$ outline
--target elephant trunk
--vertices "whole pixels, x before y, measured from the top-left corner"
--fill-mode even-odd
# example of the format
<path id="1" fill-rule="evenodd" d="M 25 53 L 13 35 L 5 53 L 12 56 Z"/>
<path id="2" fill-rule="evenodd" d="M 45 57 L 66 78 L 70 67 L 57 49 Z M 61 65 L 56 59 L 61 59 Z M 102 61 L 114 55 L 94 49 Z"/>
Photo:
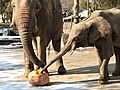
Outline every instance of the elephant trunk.
<path id="1" fill-rule="evenodd" d="M 27 54 L 27 56 L 31 61 L 32 63 L 38 66 L 43 67 L 43 63 L 37 58 L 33 49 L 32 42 L 32 28 L 31 30 L 32 26 L 30 18 L 30 11 L 27 7 L 27 9 L 24 8 L 23 12 L 25 13 L 22 13 L 22 11 L 18 19 L 17 24 L 17 28 L 18 28 L 21 39 L 22 45 L 23 43 L 23 47 L 25 54 L 26 56 Z"/>
<path id="2" fill-rule="evenodd" d="M 63 49 L 59 52 L 55 58 L 50 61 L 50 63 L 49 63 L 43 68 L 41 72 L 45 71 L 49 66 L 55 62 L 55 61 L 60 60 L 60 58 L 64 55 L 70 50 L 72 45 L 72 41 L 71 41 L 67 43 L 66 44 Z"/>

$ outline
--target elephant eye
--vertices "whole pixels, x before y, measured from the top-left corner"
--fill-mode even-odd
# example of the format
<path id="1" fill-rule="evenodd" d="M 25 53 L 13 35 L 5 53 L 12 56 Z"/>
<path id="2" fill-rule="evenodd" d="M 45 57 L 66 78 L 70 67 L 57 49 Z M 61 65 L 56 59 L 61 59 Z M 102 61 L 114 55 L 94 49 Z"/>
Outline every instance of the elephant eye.
<path id="1" fill-rule="evenodd" d="M 15 6 L 15 2 L 11 2 L 12 7 L 14 8 Z"/>
<path id="2" fill-rule="evenodd" d="M 15 3 L 12 3 L 12 7 L 14 8 L 15 7 Z"/>
<path id="3" fill-rule="evenodd" d="M 76 37 L 75 36 L 74 41 L 77 41 L 78 39 L 78 37 Z"/>
<path id="4" fill-rule="evenodd" d="M 13 9 L 15 6 L 16 5 L 13 5 Z"/>
<path id="5" fill-rule="evenodd" d="M 39 9 L 39 7 L 36 7 L 36 9 Z"/>

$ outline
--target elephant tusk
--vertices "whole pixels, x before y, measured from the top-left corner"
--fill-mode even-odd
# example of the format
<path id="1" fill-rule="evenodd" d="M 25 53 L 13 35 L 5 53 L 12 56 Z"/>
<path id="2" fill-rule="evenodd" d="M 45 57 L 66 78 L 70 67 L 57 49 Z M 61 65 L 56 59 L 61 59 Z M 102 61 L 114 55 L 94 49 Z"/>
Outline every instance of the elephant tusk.
<path id="1" fill-rule="evenodd" d="M 10 26 L 11 28 L 13 25 L 13 23 L 11 23 Z"/>
<path id="2" fill-rule="evenodd" d="M 48 57 L 50 54 L 50 50 L 51 46 L 49 44 L 48 46 Z"/>
<path id="3" fill-rule="evenodd" d="M 14 23 L 12 23 L 11 22 L 10 27 L 13 27 L 14 25 Z"/>
<path id="4" fill-rule="evenodd" d="M 35 29 L 38 30 L 37 24 L 36 26 L 35 24 Z"/>
<path id="5" fill-rule="evenodd" d="M 71 50 L 70 56 L 71 55 L 73 54 L 75 50 Z"/>
<path id="6" fill-rule="evenodd" d="M 70 55 L 72 55 L 74 52 L 76 48 L 75 47 L 75 42 L 72 44 L 71 53 Z"/>
<path id="7" fill-rule="evenodd" d="M 34 70 L 38 70 L 40 68 L 38 66 L 34 64 Z"/>

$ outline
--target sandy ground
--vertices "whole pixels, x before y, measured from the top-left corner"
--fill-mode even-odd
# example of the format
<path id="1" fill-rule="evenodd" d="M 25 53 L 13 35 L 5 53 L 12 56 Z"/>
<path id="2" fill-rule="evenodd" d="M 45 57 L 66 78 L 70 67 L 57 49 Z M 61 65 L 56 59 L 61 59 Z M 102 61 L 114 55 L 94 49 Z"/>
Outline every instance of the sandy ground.
<path id="1" fill-rule="evenodd" d="M 119 90 L 120 88 L 120 77 L 112 77 L 111 74 L 113 72 L 114 68 L 114 64 L 115 60 L 114 59 L 114 55 L 111 59 L 109 65 L 109 71 L 111 78 L 109 81 L 109 84 L 104 85 L 100 85 L 98 82 L 99 74 L 99 68 L 98 61 L 99 59 L 97 55 L 96 50 L 95 48 L 88 48 L 84 49 L 80 49 L 79 51 L 75 51 L 71 56 L 69 51 L 64 57 L 63 56 L 65 66 L 67 70 L 67 73 L 64 75 L 58 75 L 56 71 L 56 67 L 55 62 L 50 68 L 49 66 L 50 78 L 50 82 L 48 86 L 42 87 L 32 87 L 27 81 L 20 78 L 19 78 L 24 72 L 24 65 L 23 56 L 23 52 L 21 49 L 3 50 L 1 51 L 0 49 L 0 57 L 4 59 L 1 59 L 0 62 L 0 90 L 40 90 L 38 89 L 47 90 Z M 52 50 L 48 59 L 50 60 L 55 56 L 54 52 Z"/>
<path id="2" fill-rule="evenodd" d="M 74 83 L 78 82 L 80 84 L 81 82 L 81 84 L 85 83 L 86 84 L 87 82 L 87 89 L 112 89 L 110 88 L 115 89 L 119 89 L 120 87 L 119 83 L 120 81 L 119 77 L 112 77 L 111 74 L 114 70 L 115 57 L 113 56 L 110 61 L 109 66 L 109 71 L 111 78 L 111 80 L 109 80 L 109 84 L 105 85 L 101 85 L 98 83 L 99 73 L 99 67 L 98 60 L 99 60 L 96 49 L 94 48 L 89 48 L 85 49 L 82 49 L 78 51 L 75 51 L 71 56 L 69 51 L 64 57 L 64 63 L 67 70 L 67 73 L 64 75 L 57 75 L 57 72 L 53 72 L 55 71 L 55 64 L 49 68 L 49 71 L 52 72 L 50 77 L 51 81 L 51 82 L 68 83 Z M 48 58 L 50 58 L 54 57 L 53 52 L 50 57 Z"/>
<path id="3" fill-rule="evenodd" d="M 40 89 L 45 90 L 119 90 L 120 88 L 120 76 L 116 77 L 112 77 L 111 74 L 114 71 L 115 57 L 113 56 L 110 61 L 109 66 L 110 79 L 108 84 L 104 85 L 100 85 L 98 82 L 99 74 L 99 66 L 98 61 L 99 59 L 95 48 L 83 48 L 76 51 L 71 55 L 70 55 L 71 53 L 69 52 L 63 57 L 64 61 L 65 68 L 67 69 L 67 73 L 64 75 L 58 75 L 56 69 L 57 71 L 55 63 L 50 67 L 48 68 L 50 73 L 50 82 L 48 86 L 40 87 L 32 87 L 27 81 L 20 78 L 19 78 L 24 72 L 24 67 L 23 54 L 23 50 L 21 49 L 0 49 L 0 90 L 42 90 Z M 48 61 L 48 62 L 53 59 L 55 55 L 53 51 L 51 49 L 50 54 L 51 55 L 47 57 Z M 69 29 L 69 25 L 67 23 L 65 28 L 64 26 L 65 29 Z"/>

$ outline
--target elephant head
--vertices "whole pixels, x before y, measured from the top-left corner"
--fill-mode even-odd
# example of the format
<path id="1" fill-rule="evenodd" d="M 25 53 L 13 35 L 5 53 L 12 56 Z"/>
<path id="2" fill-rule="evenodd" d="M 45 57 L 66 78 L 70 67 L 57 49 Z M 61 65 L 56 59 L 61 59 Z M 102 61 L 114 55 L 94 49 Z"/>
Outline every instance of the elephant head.
<path id="1" fill-rule="evenodd" d="M 107 34 L 108 32 L 109 34 L 109 26 L 110 26 L 108 22 L 103 18 L 101 17 L 99 17 L 88 21 L 86 20 L 79 23 L 73 26 L 69 35 L 67 43 L 65 45 L 55 58 L 53 60 L 52 59 L 50 63 L 43 68 L 43 71 L 47 68 L 53 63 L 56 61 L 70 50 L 74 50 L 79 47 L 85 47 L 89 46 L 93 45 L 92 46 L 96 44 L 98 41 L 99 43 L 100 38 L 104 38 Z M 101 28 L 105 29 L 106 31 L 107 32 L 101 31 Z"/>
<path id="2" fill-rule="evenodd" d="M 24 50 L 25 53 L 35 65 L 42 67 L 43 63 L 37 58 L 34 52 L 32 44 L 32 30 L 36 28 L 34 27 L 37 27 L 37 15 L 40 11 L 42 7 L 41 4 L 40 0 L 12 0 L 13 11 L 12 24 L 14 24 L 18 29 L 20 35 Z"/>

